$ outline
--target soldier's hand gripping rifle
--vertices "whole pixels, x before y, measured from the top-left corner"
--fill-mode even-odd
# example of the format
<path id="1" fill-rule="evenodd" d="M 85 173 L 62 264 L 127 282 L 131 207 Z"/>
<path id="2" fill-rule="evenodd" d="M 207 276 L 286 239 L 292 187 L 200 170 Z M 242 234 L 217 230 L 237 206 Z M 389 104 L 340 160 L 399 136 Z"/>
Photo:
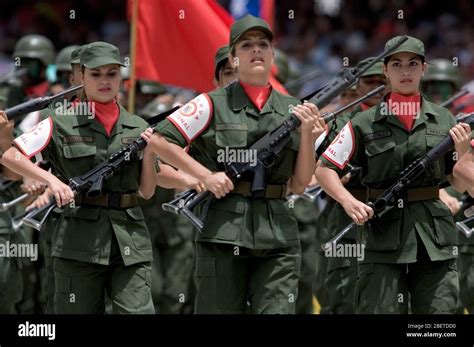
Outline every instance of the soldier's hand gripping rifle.
<path id="1" fill-rule="evenodd" d="M 11 120 L 32 112 L 37 111 L 44 109 L 48 107 L 56 101 L 64 99 L 65 96 L 71 93 L 75 92 L 84 86 L 80 85 L 65 90 L 62 92 L 52 96 L 48 96 L 35 98 L 22 103 L 7 109 L 5 111 L 7 118 Z"/>
<path id="2" fill-rule="evenodd" d="M 454 148 L 454 142 L 449 134 L 434 148 L 433 148 L 421 158 L 419 158 L 413 162 L 405 169 L 402 172 L 393 184 L 387 189 L 373 202 L 369 202 L 368 204 L 374 211 L 374 217 L 379 217 L 392 208 L 394 204 L 394 199 L 406 190 L 413 181 L 425 172 L 427 168 L 431 166 L 433 162 L 437 160 Z M 348 232 L 356 226 L 356 225 L 353 221 L 341 231 L 333 238 L 321 246 L 324 251 L 331 248 Z M 474 127 L 474 114 L 472 114 L 463 121 L 470 125 L 472 130 Z"/>
<path id="3" fill-rule="evenodd" d="M 108 160 L 104 162 L 82 175 L 69 179 L 69 186 L 75 195 L 85 192 L 86 197 L 92 199 L 99 197 L 102 193 L 103 184 L 127 164 L 131 162 L 139 159 L 139 152 L 143 150 L 147 144 L 145 140 L 139 138 L 121 150 L 111 155 Z M 48 204 L 40 208 L 32 209 L 27 215 L 22 218 L 24 225 L 29 226 L 37 230 L 41 230 L 45 220 L 56 204 L 55 200 L 52 196 Z M 178 107 L 174 108 L 149 119 L 146 121 L 152 126 L 156 124 L 178 109 Z M 43 216 L 40 220 L 36 219 L 41 213 Z"/>
<path id="4" fill-rule="evenodd" d="M 253 167 L 252 163 L 227 163 L 225 173 L 232 179 L 240 179 L 245 172 L 252 171 L 254 175 L 251 189 L 253 197 L 258 197 L 263 195 L 265 188 L 264 176 L 265 168 L 272 165 L 275 158 L 289 141 L 291 133 L 299 127 L 300 123 L 299 119 L 293 114 L 281 125 L 261 138 L 247 150 L 257 152 L 257 165 Z M 313 99 L 314 104 L 319 108 L 322 108 L 347 88 L 354 84 L 361 75 L 379 61 L 390 55 L 396 48 L 408 39 L 405 35 L 393 46 L 389 49 L 383 52 L 372 61 L 361 69 L 353 68 L 346 68 L 342 70 L 337 77 L 322 89 L 303 98 L 301 101 Z M 175 214 L 181 214 L 188 218 L 200 232 L 205 224 L 191 211 L 198 205 L 209 197 L 211 193 L 207 191 L 197 196 L 196 190 L 187 190 L 170 202 L 162 205 L 163 210 Z M 334 119 L 334 114 L 329 114 L 325 120 L 328 121 Z"/>

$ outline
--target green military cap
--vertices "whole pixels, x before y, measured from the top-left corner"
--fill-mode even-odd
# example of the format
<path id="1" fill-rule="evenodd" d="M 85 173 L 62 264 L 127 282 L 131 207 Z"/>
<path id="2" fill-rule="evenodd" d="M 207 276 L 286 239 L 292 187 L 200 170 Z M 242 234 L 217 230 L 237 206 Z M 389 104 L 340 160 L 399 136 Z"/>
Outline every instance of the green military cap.
<path id="1" fill-rule="evenodd" d="M 230 49 L 228 45 L 227 45 L 220 47 L 217 51 L 214 58 L 215 66 L 214 75 L 216 79 L 217 80 L 218 80 L 218 76 L 219 68 L 220 64 L 224 62 L 228 59 L 228 54 L 229 56 Z"/>
<path id="2" fill-rule="evenodd" d="M 80 64 L 80 56 L 82 51 L 86 45 L 80 45 L 82 46 L 77 46 L 71 53 L 70 60 L 71 58 L 70 64 Z"/>
<path id="3" fill-rule="evenodd" d="M 390 56 L 397 53 L 402 52 L 411 52 L 423 57 L 425 57 L 425 53 L 424 46 L 423 42 L 415 37 L 408 36 L 407 35 L 408 39 L 392 52 Z M 398 36 L 393 38 L 386 42 L 385 49 L 389 49 L 400 40 L 403 36 Z"/>
<path id="4" fill-rule="evenodd" d="M 435 81 L 441 81 L 452 82 L 458 89 L 461 85 L 462 78 L 459 69 L 455 66 L 454 66 L 452 61 L 448 59 L 435 59 L 429 62 L 427 70 L 423 79 L 424 82 Z"/>
<path id="5" fill-rule="evenodd" d="M 62 49 L 58 54 L 56 58 L 56 67 L 57 71 L 72 71 L 71 62 L 71 53 L 79 46 L 75 45 L 71 45 L 73 46 L 68 46 Z"/>
<path id="6" fill-rule="evenodd" d="M 232 24 L 230 33 L 229 46 L 232 48 L 243 34 L 247 31 L 252 29 L 261 30 L 267 35 L 270 40 L 273 40 L 274 36 L 269 26 L 265 21 L 260 18 L 251 15 L 247 15 Z"/>
<path id="7" fill-rule="evenodd" d="M 362 74 L 361 77 L 375 75 L 383 75 L 383 65 L 382 61 L 378 61 Z M 374 60 L 374 58 L 373 57 L 369 57 L 357 63 L 356 68 L 359 70 L 363 69 L 366 66 Z"/>
<path id="8" fill-rule="evenodd" d="M 89 44 L 85 46 L 80 55 L 80 64 L 88 68 L 95 68 L 106 65 L 111 64 L 116 64 L 123 65 L 120 60 L 120 56 L 119 51 L 117 47 L 111 44 L 104 42 L 98 41 Z"/>

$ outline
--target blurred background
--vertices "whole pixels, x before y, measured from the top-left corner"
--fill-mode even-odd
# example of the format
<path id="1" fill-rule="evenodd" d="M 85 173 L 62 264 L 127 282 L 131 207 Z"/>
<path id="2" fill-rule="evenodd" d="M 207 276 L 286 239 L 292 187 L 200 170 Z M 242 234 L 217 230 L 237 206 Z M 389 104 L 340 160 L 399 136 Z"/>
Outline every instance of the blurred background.
<path id="1" fill-rule="evenodd" d="M 392 36 L 408 33 L 419 38 L 425 43 L 428 59 L 457 57 L 464 83 L 474 78 L 474 23 L 472 19 L 474 2 L 467 0 L 453 0 L 448 2 L 392 0 L 388 1 L 376 0 L 359 1 L 351 0 L 275 0 L 274 13 L 274 29 L 277 40 L 277 47 L 287 54 L 291 73 L 288 81 L 313 73 L 319 76 L 301 84 L 301 95 L 322 85 L 342 67 L 343 57 L 347 57 L 351 65 L 361 59 L 380 52 L 385 41 Z M 0 15 L 0 76 L 12 69 L 12 55 L 16 41 L 26 34 L 41 34 L 51 39 L 57 52 L 68 45 L 81 44 L 101 40 L 116 44 L 124 56 L 129 55 L 130 39 L 130 25 L 127 19 L 127 0 L 111 0 L 104 2 L 92 0 L 79 1 L 67 0 L 36 1 L 31 0 L 2 0 Z M 219 0 L 217 1 L 237 19 L 247 13 L 246 0 Z M 54 79 L 51 67 L 47 78 Z"/>

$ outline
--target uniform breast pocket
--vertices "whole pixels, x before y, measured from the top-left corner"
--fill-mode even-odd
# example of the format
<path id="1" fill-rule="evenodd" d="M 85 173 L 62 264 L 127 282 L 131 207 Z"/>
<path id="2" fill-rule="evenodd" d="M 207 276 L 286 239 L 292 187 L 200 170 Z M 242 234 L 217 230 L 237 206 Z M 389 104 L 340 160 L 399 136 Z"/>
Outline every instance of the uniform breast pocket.
<path id="1" fill-rule="evenodd" d="M 216 124 L 215 137 L 216 142 L 217 146 L 221 147 L 238 148 L 243 148 L 247 147 L 248 128 L 247 124 Z"/>
<path id="2" fill-rule="evenodd" d="M 431 165 L 429 167 L 426 172 L 427 176 L 440 179 L 443 176 L 444 172 L 444 161 L 442 160 L 437 160 Z M 426 150 L 427 152 L 438 145 L 443 139 L 443 137 L 437 136 L 433 136 L 427 135 L 426 138 Z"/>
<path id="3" fill-rule="evenodd" d="M 396 176 L 400 170 L 399 164 L 395 155 L 395 143 L 392 138 L 387 138 L 370 141 L 366 146 L 365 152 L 367 156 L 367 175 L 365 179 L 367 183 L 378 182 L 383 181 L 389 178 Z"/>
<path id="4" fill-rule="evenodd" d="M 88 162 L 90 166 L 91 158 L 95 156 L 97 152 L 97 148 L 95 145 L 79 144 L 72 145 L 63 145 L 63 151 L 64 157 L 67 159 L 73 160 L 78 163 L 81 162 Z"/>

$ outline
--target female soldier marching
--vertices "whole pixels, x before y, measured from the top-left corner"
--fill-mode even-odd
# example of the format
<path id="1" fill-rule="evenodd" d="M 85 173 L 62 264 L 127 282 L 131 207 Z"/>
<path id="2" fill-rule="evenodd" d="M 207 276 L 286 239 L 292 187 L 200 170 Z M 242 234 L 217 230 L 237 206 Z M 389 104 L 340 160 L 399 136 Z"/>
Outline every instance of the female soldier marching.
<path id="1" fill-rule="evenodd" d="M 119 50 L 114 46 L 104 42 L 95 42 L 83 47 L 80 58 L 84 89 L 87 103 L 94 106 L 95 111 L 92 115 L 79 112 L 80 108 L 73 108 L 74 112 L 63 115 L 57 110 L 34 130 L 15 139 L 16 148 L 11 148 L 4 154 L 3 163 L 21 174 L 46 183 L 59 205 L 66 205 L 52 238 L 52 254 L 54 258 L 55 288 L 54 304 L 56 313 L 104 313 L 104 296 L 106 292 L 111 299 L 114 313 L 154 313 L 150 290 L 151 278 L 150 262 L 152 258 L 151 245 L 148 232 L 141 209 L 137 205 L 138 194 L 147 199 L 153 194 L 155 187 L 155 178 L 153 165 L 154 155 L 145 149 L 143 161 L 130 161 L 127 167 L 104 184 L 103 193 L 99 198 L 91 199 L 81 194 L 74 198 L 72 190 L 54 175 L 42 170 L 27 159 L 38 153 L 51 162 L 55 175 L 66 179 L 85 173 L 136 138 L 146 129 L 147 123 L 137 116 L 132 116 L 115 101 L 121 83 Z"/>
<path id="2" fill-rule="evenodd" d="M 451 174 L 454 164 L 453 153 L 449 153 L 430 167 L 423 176 L 413 181 L 405 195 L 396 198 L 396 206 L 381 216 L 371 221 L 358 238 L 358 242 L 365 245 L 364 260 L 359 264 L 355 298 L 356 313 L 408 313 L 409 299 L 412 313 L 452 313 L 456 311 L 459 289 L 455 258 L 456 233 L 450 211 L 439 199 L 438 184 L 447 178 L 456 190 L 465 191 L 465 185 Z M 318 180 L 324 190 L 337 200 L 355 223 L 362 225 L 373 217 L 373 210 L 367 205 L 353 197 L 341 183 L 338 176 L 345 168 L 348 162 L 362 168 L 361 178 L 364 185 L 368 187 L 368 198 L 373 200 L 396 179 L 399 173 L 418 157 L 422 156 L 441 141 L 449 133 L 453 138 L 459 157 L 467 151 L 470 129 L 467 124 L 457 125 L 449 111 L 430 102 L 420 95 L 419 84 L 426 67 L 423 42 L 415 38 L 410 38 L 384 60 L 383 70 L 392 91 L 377 106 L 356 115 L 342 130 L 323 155 L 316 171 Z M 398 38 L 387 41 L 386 48 L 390 47 Z"/>
<path id="3" fill-rule="evenodd" d="M 286 184 L 288 180 L 292 191 L 302 192 L 310 181 L 315 165 L 314 138 L 324 131 L 316 106 L 309 103 L 296 106 L 300 101 L 273 90 L 269 82 L 274 49 L 273 35 L 265 21 L 252 16 L 247 16 L 232 25 L 230 39 L 230 61 L 237 70 L 240 81 L 206 94 L 202 94 L 171 116 L 157 128 L 158 133 L 152 136 L 149 147 L 168 163 L 195 176 L 218 198 L 210 204 L 203 232 L 196 235 L 196 267 L 195 271 L 197 290 L 196 313 L 294 313 L 299 270 L 300 254 L 297 224 L 285 204 Z M 292 111 L 301 121 L 300 136 L 294 135 L 275 161 L 275 165 L 265 171 L 266 181 L 265 199 L 253 197 L 250 190 L 250 178 L 246 177 L 234 185 L 223 171 L 223 163 L 218 160 L 219 154 L 226 150 L 245 149 L 266 133 L 281 124 Z M 189 144 L 195 161 L 181 149 Z"/>

